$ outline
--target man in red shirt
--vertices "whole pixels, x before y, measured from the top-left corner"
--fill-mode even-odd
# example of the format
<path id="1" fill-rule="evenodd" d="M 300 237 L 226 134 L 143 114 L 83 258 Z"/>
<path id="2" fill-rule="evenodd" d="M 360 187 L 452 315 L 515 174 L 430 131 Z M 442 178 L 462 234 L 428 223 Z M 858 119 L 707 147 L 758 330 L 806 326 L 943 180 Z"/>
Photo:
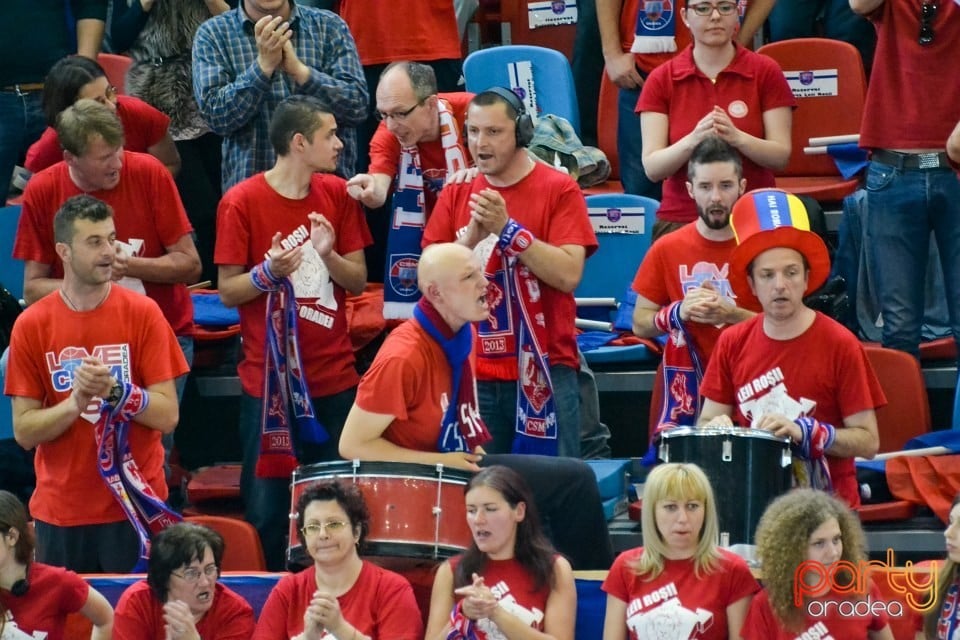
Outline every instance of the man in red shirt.
<path id="1" fill-rule="evenodd" d="M 745 188 L 740 156 L 731 145 L 717 137 L 708 137 L 694 148 L 688 163 L 687 191 L 696 204 L 698 219 L 675 232 L 661 237 L 651 246 L 637 272 L 631 288 L 638 293 L 633 316 L 633 332 L 640 337 L 653 337 L 668 332 L 669 337 L 664 356 L 664 405 L 660 421 L 660 428 L 695 424 L 699 383 L 719 335 L 724 328 L 754 316 L 753 312 L 739 307 L 729 281 L 729 257 L 736 245 L 733 230 L 729 225 L 731 210 Z"/>
<path id="2" fill-rule="evenodd" d="M 244 358 L 238 368 L 241 384 L 240 428 L 243 450 L 242 489 L 246 504 L 246 518 L 259 530 L 270 570 L 282 570 L 288 519 L 290 473 L 296 465 L 337 459 L 337 441 L 359 383 L 347 326 L 346 292 L 361 293 L 367 281 L 363 250 L 371 241 L 360 206 L 347 195 L 345 180 L 333 175 L 343 144 L 338 138 L 335 117 L 313 96 L 295 95 L 278 104 L 268 131 L 278 158 L 273 168 L 238 183 L 225 194 L 219 206 L 215 260 L 219 267 L 219 292 L 225 306 L 239 307 Z M 293 404 L 302 395 L 329 438 L 315 437 L 302 420 L 287 419 L 287 428 L 273 433 L 269 418 L 278 412 L 291 413 L 285 401 L 288 384 Z M 269 325 L 266 318 L 277 318 L 288 336 L 296 336 L 297 358 L 285 347 L 275 319 Z M 286 358 L 285 376 L 276 376 L 278 361 Z M 284 447 L 273 446 L 277 440 L 287 443 Z"/>
<path id="3" fill-rule="evenodd" d="M 130 572 L 147 542 L 145 527 L 134 528 L 130 497 L 147 495 L 154 507 L 167 496 L 160 434 L 171 434 L 180 417 L 174 379 L 189 370 L 170 328 L 154 301 L 116 285 L 111 274 L 116 261 L 116 231 L 110 207 L 87 194 L 69 198 L 53 219 L 57 253 L 64 275 L 56 290 L 29 306 L 18 319 L 12 334 L 5 392 L 12 397 L 14 436 L 25 449 L 36 448 L 37 487 L 29 503 L 37 534 L 37 560 L 81 572 Z M 107 404 L 122 413 L 123 429 L 102 413 Z"/>
<path id="4" fill-rule="evenodd" d="M 378 210 L 391 198 L 386 216 L 375 212 L 372 216 L 375 248 L 368 258 L 370 269 L 378 275 L 382 273 L 385 286 L 385 316 L 407 318 L 419 294 L 412 278 L 402 277 L 406 273 L 414 273 L 423 228 L 448 177 L 466 168 L 469 160 L 466 148 L 461 138 L 467 105 L 471 97 L 468 93 L 438 93 L 436 74 L 430 66 L 417 62 L 402 61 L 387 65 L 376 88 L 376 113 L 381 121 L 370 142 L 370 162 L 368 173 L 358 174 L 349 180 L 350 194 L 370 209 Z"/>
<path id="5" fill-rule="evenodd" d="M 736 203 L 730 221 L 739 242 L 730 259 L 730 280 L 741 304 L 764 312 L 721 333 L 702 384 L 703 407 L 697 423 L 707 426 L 738 426 L 762 429 L 792 440 L 795 456 L 806 466 L 799 478 L 815 488 L 832 490 L 853 508 L 860 504 L 853 457 L 871 458 L 877 453 L 879 442 L 875 410 L 887 401 L 860 342 L 850 331 L 832 319 L 804 305 L 803 297 L 823 284 L 829 274 L 830 262 L 825 244 L 809 227 L 806 210 L 798 197 L 773 189 L 752 191 Z"/>

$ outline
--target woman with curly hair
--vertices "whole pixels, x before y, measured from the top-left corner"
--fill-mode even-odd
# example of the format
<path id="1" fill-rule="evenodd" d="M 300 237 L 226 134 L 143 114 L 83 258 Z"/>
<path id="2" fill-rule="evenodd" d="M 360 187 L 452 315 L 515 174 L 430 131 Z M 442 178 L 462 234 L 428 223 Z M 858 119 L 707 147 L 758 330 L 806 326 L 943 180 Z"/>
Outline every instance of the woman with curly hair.
<path id="1" fill-rule="evenodd" d="M 937 602 L 924 619 L 922 632 L 917 637 L 932 640 L 951 640 L 956 637 L 960 637 L 960 493 L 953 500 L 944 536 L 946 544 L 947 558 L 939 574 L 939 581 L 937 585 Z"/>
<path id="2" fill-rule="evenodd" d="M 760 520 L 756 534 L 758 554 L 762 564 L 764 590 L 752 601 L 742 633 L 744 640 L 786 640 L 799 637 L 808 631 L 820 634 L 815 636 L 850 639 L 894 640 L 885 613 L 866 607 L 867 614 L 858 613 L 858 607 L 846 607 L 834 603 L 853 602 L 863 598 L 862 594 L 838 594 L 830 583 L 846 585 L 856 578 L 838 570 L 829 570 L 830 565 L 842 560 L 856 565 L 867 559 L 863 531 L 858 518 L 843 502 L 821 491 L 810 489 L 798 489 L 779 497 L 768 506 Z M 795 580 L 804 580 L 804 599 L 801 607 L 795 606 Z M 870 603 L 882 600 L 879 589 L 871 582 L 869 593 Z M 807 561 L 818 563 L 819 569 L 801 567 Z"/>
<path id="3" fill-rule="evenodd" d="M 576 614 L 576 588 L 570 563 L 556 552 L 542 531 L 530 488 L 517 472 L 505 466 L 494 465 L 483 469 L 468 481 L 465 498 L 468 524 L 473 535 L 473 542 L 466 552 L 442 564 L 437 571 L 433 587 L 426 640 L 463 640 L 477 638 L 516 640 L 573 640 Z"/>
<path id="4" fill-rule="evenodd" d="M 745 561 L 731 552 L 718 547 L 718 519 L 713 490 L 704 472 L 695 464 L 671 463 L 656 466 L 646 479 L 641 516 L 643 546 L 623 553 L 616 559 L 602 587 L 607 594 L 603 640 L 662 638 L 681 640 L 689 638 L 720 640 L 739 637 L 752 596 L 760 589 Z"/>
<path id="5" fill-rule="evenodd" d="M 297 500 L 296 511 L 298 537 L 314 561 L 314 565 L 300 573 L 284 576 L 272 590 L 263 608 L 253 637 L 259 640 L 319 640 L 333 637 L 339 640 L 422 640 L 423 625 L 412 588 L 404 577 L 361 559 L 359 552 L 369 531 L 370 516 L 359 487 L 351 482 L 336 479 L 318 482 L 308 487 Z"/>

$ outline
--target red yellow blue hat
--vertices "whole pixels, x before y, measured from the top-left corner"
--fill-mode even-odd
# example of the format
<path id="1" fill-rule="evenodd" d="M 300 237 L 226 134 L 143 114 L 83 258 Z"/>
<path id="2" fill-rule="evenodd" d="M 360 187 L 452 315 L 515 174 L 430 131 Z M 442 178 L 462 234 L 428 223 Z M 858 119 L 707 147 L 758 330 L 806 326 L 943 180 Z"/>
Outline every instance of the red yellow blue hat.
<path id="1" fill-rule="evenodd" d="M 819 236 L 811 230 L 806 208 L 801 200 L 794 195 L 778 189 L 757 189 L 744 194 L 733 207 L 730 223 L 738 243 L 731 256 L 729 280 L 737 297 L 739 307 L 762 311 L 761 304 L 751 290 L 747 278 L 748 267 L 761 253 L 774 248 L 789 248 L 800 252 L 806 259 L 810 268 L 808 285 L 804 295 L 808 295 L 820 287 L 828 278 L 830 271 L 830 260 L 827 247 Z"/>

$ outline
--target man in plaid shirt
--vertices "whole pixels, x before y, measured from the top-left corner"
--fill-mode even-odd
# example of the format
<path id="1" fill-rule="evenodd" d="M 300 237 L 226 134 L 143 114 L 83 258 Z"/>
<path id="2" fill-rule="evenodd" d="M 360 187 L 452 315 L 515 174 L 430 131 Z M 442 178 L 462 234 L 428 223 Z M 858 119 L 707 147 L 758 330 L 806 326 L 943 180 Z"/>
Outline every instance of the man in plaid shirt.
<path id="1" fill-rule="evenodd" d="M 238 8 L 209 19 L 198 29 L 193 48 L 193 71 L 194 93 L 202 115 L 213 131 L 224 137 L 222 180 L 224 192 L 238 182 L 273 166 L 276 158 L 268 137 L 268 126 L 276 106 L 290 94 L 307 94 L 317 97 L 336 119 L 344 146 L 336 172 L 344 177 L 352 177 L 357 153 L 355 127 L 365 120 L 369 95 L 355 44 L 346 23 L 333 13 L 295 4 L 290 0 L 242 0 Z"/>

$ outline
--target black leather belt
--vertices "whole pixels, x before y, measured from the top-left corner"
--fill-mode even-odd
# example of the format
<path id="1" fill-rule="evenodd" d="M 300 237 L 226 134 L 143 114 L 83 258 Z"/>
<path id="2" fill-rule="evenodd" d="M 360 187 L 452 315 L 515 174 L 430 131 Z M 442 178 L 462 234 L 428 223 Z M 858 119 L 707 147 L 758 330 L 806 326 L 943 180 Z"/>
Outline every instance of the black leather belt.
<path id="1" fill-rule="evenodd" d="M 0 87 L 0 91 L 5 92 L 14 92 L 20 95 L 33 92 L 42 91 L 44 88 L 44 83 L 40 82 L 35 83 L 22 83 Z"/>
<path id="2" fill-rule="evenodd" d="M 872 149 L 871 160 L 892 166 L 901 169 L 916 169 L 925 170 L 930 169 L 951 168 L 946 152 L 916 153 L 907 153 L 892 151 L 884 149 Z"/>

